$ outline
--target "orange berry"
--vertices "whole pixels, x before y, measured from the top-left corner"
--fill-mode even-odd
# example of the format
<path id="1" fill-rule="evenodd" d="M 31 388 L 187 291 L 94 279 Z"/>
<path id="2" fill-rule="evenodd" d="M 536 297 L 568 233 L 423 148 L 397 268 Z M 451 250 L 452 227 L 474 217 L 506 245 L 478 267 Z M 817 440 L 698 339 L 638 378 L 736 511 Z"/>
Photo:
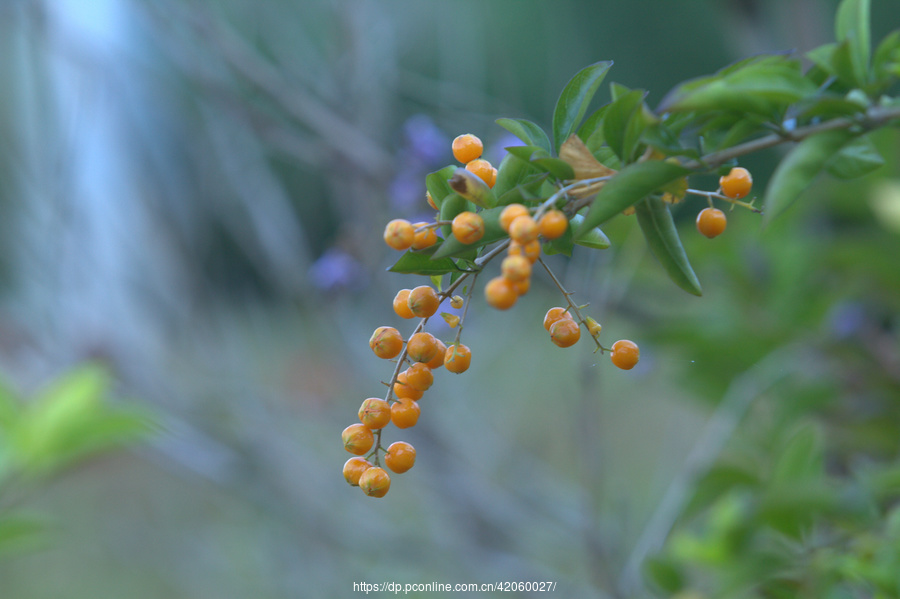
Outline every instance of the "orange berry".
<path id="1" fill-rule="evenodd" d="M 359 486 L 367 496 L 376 497 L 380 498 L 386 495 L 389 490 L 391 482 L 388 473 L 382 468 L 373 466 L 363 472 L 358 481 Z"/>
<path id="2" fill-rule="evenodd" d="M 529 210 L 522 204 L 513 203 L 508 205 L 501 212 L 499 219 L 499 224 L 504 231 L 509 232 L 509 228 L 512 221 L 519 216 L 526 216 L 530 214 Z"/>
<path id="3" fill-rule="evenodd" d="M 454 295 L 451 299 L 451 306 L 455 309 L 459 309 L 463 307 L 464 303 L 464 299 L 458 295 Z"/>
<path id="4" fill-rule="evenodd" d="M 361 404 L 358 414 L 361 423 L 371 430 L 377 430 L 382 428 L 388 424 L 391 420 L 390 405 L 385 400 L 377 398 L 368 398 Z"/>
<path id="5" fill-rule="evenodd" d="M 421 408 L 417 402 L 408 398 L 401 398 L 391 405 L 391 419 L 393 424 L 398 428 L 404 429 L 415 426 L 419 417 Z"/>
<path id="6" fill-rule="evenodd" d="M 443 362 L 444 354 L 446 350 L 446 345 L 439 339 L 435 339 L 437 350 L 434 357 L 429 361 L 425 363 L 432 371 L 443 366 Z"/>
<path id="7" fill-rule="evenodd" d="M 520 297 L 528 293 L 530 289 L 531 281 L 530 277 L 513 283 L 516 292 Z"/>
<path id="8" fill-rule="evenodd" d="M 493 307 L 500 310 L 505 310 L 511 308 L 516 302 L 518 298 L 518 294 L 512 282 L 501 276 L 490 280 L 485 287 L 485 295 L 487 303 Z"/>
<path id="9" fill-rule="evenodd" d="M 355 455 L 362 455 L 368 452 L 372 447 L 374 443 L 374 436 L 371 429 L 360 423 L 356 423 L 345 428 L 342 432 L 342 439 L 344 447 L 347 451 Z"/>
<path id="10" fill-rule="evenodd" d="M 469 348 L 462 344 L 448 346 L 444 356 L 444 366 L 449 371 L 458 374 L 464 372 L 469 368 L 471 361 L 471 352 Z"/>
<path id="11" fill-rule="evenodd" d="M 529 215 L 517 216 L 510 224 L 509 229 L 509 234 L 513 241 L 522 244 L 526 244 L 537 239 L 540 231 L 537 222 Z"/>
<path id="12" fill-rule="evenodd" d="M 483 150 L 483 143 L 478 137 L 472 134 L 464 134 L 455 138 L 451 145 L 453 155 L 455 159 L 461 163 L 466 164 L 481 157 Z"/>
<path id="13" fill-rule="evenodd" d="M 415 235 L 414 226 L 406 220 L 400 219 L 396 219 L 390 221 L 386 226 L 384 232 L 384 239 L 387 245 L 393 249 L 398 250 L 405 250 L 411 247 L 413 243 Z"/>
<path id="14" fill-rule="evenodd" d="M 433 385 L 434 378 L 430 368 L 425 364 L 420 362 L 416 362 L 409 367 L 406 371 L 407 377 L 407 384 L 423 392 L 429 389 Z"/>
<path id="15" fill-rule="evenodd" d="M 419 390 L 408 384 L 407 379 L 406 371 L 399 373 L 393 388 L 395 395 L 401 399 L 408 399 L 413 401 L 417 401 L 423 397 L 424 392 Z"/>
<path id="16" fill-rule="evenodd" d="M 403 344 L 403 340 L 398 330 L 392 327 L 383 326 L 376 328 L 370 338 L 369 343 L 370 347 L 377 356 L 384 359 L 391 359 L 400 354 Z"/>
<path id="17" fill-rule="evenodd" d="M 702 234 L 710 239 L 718 236 L 726 229 L 727 223 L 727 216 L 720 210 L 715 208 L 709 207 L 702 210 L 698 215 L 696 221 L 697 230 Z"/>
<path id="18" fill-rule="evenodd" d="M 423 332 L 419 332 L 411 336 L 407 344 L 407 354 L 410 359 L 415 362 L 430 362 L 434 357 L 438 350 L 437 340 L 431 333 Z"/>
<path id="19" fill-rule="evenodd" d="M 640 355 L 639 347 L 633 341 L 627 340 L 620 340 L 613 343 L 611 354 L 611 360 L 614 365 L 623 370 L 630 370 L 638 363 Z"/>
<path id="20" fill-rule="evenodd" d="M 501 272 L 503 277 L 514 283 L 529 279 L 532 272 L 532 264 L 528 259 L 520 255 L 509 255 L 503 259 L 501 266 Z"/>
<path id="21" fill-rule="evenodd" d="M 393 308 L 396 314 L 402 318 L 410 319 L 415 317 L 408 305 L 408 298 L 410 293 L 410 289 L 400 289 L 393 300 Z"/>
<path id="22" fill-rule="evenodd" d="M 386 466 L 396 473 L 403 473 L 408 471 L 414 466 L 416 455 L 416 450 L 411 444 L 402 441 L 398 441 L 391 444 L 388 448 L 384 458 Z"/>
<path id="23" fill-rule="evenodd" d="M 574 345 L 580 338 L 580 328 L 577 322 L 570 318 L 561 318 L 550 326 L 549 330 L 552 342 L 557 346 L 565 348 Z"/>
<path id="24" fill-rule="evenodd" d="M 749 194 L 752 187 L 752 177 L 748 170 L 742 167 L 734 167 L 727 175 L 720 177 L 719 183 L 723 194 L 729 198 L 738 199 L 742 198 Z"/>
<path id="25" fill-rule="evenodd" d="M 429 247 L 437 243 L 438 239 L 433 226 L 429 228 L 425 228 L 415 232 L 413 240 L 411 245 L 412 249 L 419 250 Z M 422 222 L 414 224 L 415 229 L 419 229 L 428 225 L 428 223 Z"/>
<path id="26" fill-rule="evenodd" d="M 545 330 L 549 331 L 552 325 L 559 320 L 565 318 L 573 321 L 572 315 L 563 307 L 553 307 L 548 310 L 544 317 L 543 324 Z"/>
<path id="27" fill-rule="evenodd" d="M 485 182 L 485 184 L 489 185 L 493 175 L 493 166 L 486 160 L 480 158 L 471 161 L 466 164 L 466 169 L 477 176 Z"/>
<path id="28" fill-rule="evenodd" d="M 343 469 L 343 474 L 347 482 L 353 486 L 358 486 L 359 479 L 365 470 L 372 467 L 372 464 L 362 457 L 357 456 L 348 459 L 345 463 Z"/>
<path id="29" fill-rule="evenodd" d="M 426 191 L 426 201 L 431 208 L 435 210 L 439 209 L 433 198 L 433 196 L 429 193 L 431 192 Z"/>
<path id="30" fill-rule="evenodd" d="M 561 237 L 565 232 L 568 226 L 568 219 L 561 210 L 551 209 L 541 216 L 538 224 L 540 233 L 544 238 L 552 240 Z"/>
<path id="31" fill-rule="evenodd" d="M 453 236 L 459 241 L 464 244 L 471 244 L 480 240 L 483 236 L 485 231 L 485 227 L 483 219 L 480 215 L 470 211 L 465 211 L 458 214 L 452 221 L 451 227 Z"/>
<path id="32" fill-rule="evenodd" d="M 489 188 L 493 188 L 495 186 L 498 174 L 498 170 L 496 167 L 492 167 L 491 172 L 490 178 L 487 182 Z"/>
<path id="33" fill-rule="evenodd" d="M 408 306 L 415 317 L 425 318 L 435 314 L 440 304 L 440 300 L 435 290 L 429 286 L 423 285 L 412 289 L 408 297 Z"/>
<path id="34" fill-rule="evenodd" d="M 540 256 L 541 250 L 540 244 L 536 239 L 523 245 L 514 241 L 509 244 L 508 255 L 521 255 L 527 258 L 532 264 L 536 263 Z"/>
<path id="35" fill-rule="evenodd" d="M 460 321 L 460 317 L 458 315 L 447 313 L 442 312 L 441 315 L 442 317 L 450 328 L 455 328 L 459 325 Z"/>

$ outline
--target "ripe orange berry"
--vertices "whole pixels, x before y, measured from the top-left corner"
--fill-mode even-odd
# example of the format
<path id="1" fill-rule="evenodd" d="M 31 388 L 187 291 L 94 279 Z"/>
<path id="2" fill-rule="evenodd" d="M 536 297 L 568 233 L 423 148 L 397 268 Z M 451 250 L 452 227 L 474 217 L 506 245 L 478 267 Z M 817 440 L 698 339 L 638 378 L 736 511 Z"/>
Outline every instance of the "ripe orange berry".
<path id="1" fill-rule="evenodd" d="M 561 318 L 551 325 L 549 330 L 552 342 L 556 345 L 563 348 L 569 347 L 575 344 L 580 338 L 580 328 L 577 322 L 570 318 Z"/>
<path id="2" fill-rule="evenodd" d="M 359 479 L 361 476 L 367 469 L 372 467 L 372 464 L 362 457 L 357 456 L 348 459 L 345 463 L 343 469 L 343 474 L 347 482 L 353 486 L 358 486 Z"/>
<path id="3" fill-rule="evenodd" d="M 611 354 L 611 360 L 614 365 L 623 370 L 630 370 L 638 363 L 640 355 L 639 347 L 633 341 L 627 340 L 620 340 L 613 343 Z"/>
<path id="4" fill-rule="evenodd" d="M 526 216 L 530 214 L 529 210 L 522 204 L 513 203 L 508 205 L 501 212 L 499 219 L 499 224 L 504 231 L 509 232 L 509 228 L 512 221 L 519 216 Z"/>
<path id="5" fill-rule="evenodd" d="M 490 178 L 487 182 L 489 188 L 493 188 L 495 186 L 498 174 L 498 170 L 496 167 L 492 167 L 491 172 Z"/>
<path id="6" fill-rule="evenodd" d="M 435 290 L 431 286 L 423 285 L 412 289 L 408 297 L 408 305 L 412 313 L 417 317 L 424 318 L 432 316 L 437 310 L 440 304 L 440 300 Z"/>
<path id="7" fill-rule="evenodd" d="M 698 214 L 696 221 L 696 226 L 698 231 L 705 236 L 709 238 L 714 238 L 721 234 L 726 229 L 727 223 L 727 216 L 720 210 L 715 208 L 707 207 Z"/>
<path id="8" fill-rule="evenodd" d="M 398 250 L 405 250 L 411 247 L 413 243 L 415 235 L 414 226 L 406 220 L 400 219 L 396 219 L 390 221 L 386 226 L 384 232 L 384 239 L 387 245 L 393 249 Z"/>
<path id="9" fill-rule="evenodd" d="M 463 307 L 464 303 L 464 299 L 458 295 L 454 295 L 451 299 L 451 306 L 455 309 L 459 309 Z"/>
<path id="10" fill-rule="evenodd" d="M 483 236 L 485 231 L 485 227 L 483 219 L 480 215 L 470 211 L 464 211 L 457 215 L 452 221 L 451 227 L 453 236 L 462 243 L 467 244 L 471 244 L 480 240 Z"/>
<path id="11" fill-rule="evenodd" d="M 377 430 L 382 428 L 390 422 L 391 418 L 390 405 L 385 400 L 377 398 L 368 398 L 361 404 L 358 414 L 361 423 L 371 430 Z"/>
<path id="12" fill-rule="evenodd" d="M 406 371 L 407 384 L 423 392 L 429 389 L 433 385 L 434 378 L 430 368 L 425 364 L 420 362 L 416 362 L 409 367 Z"/>
<path id="13" fill-rule="evenodd" d="M 389 446 L 384 458 L 386 466 L 396 473 L 403 473 L 408 471 L 414 466 L 416 455 L 416 450 L 411 444 L 402 441 L 398 441 L 393 443 Z"/>
<path id="14" fill-rule="evenodd" d="M 437 350 L 434 357 L 430 361 L 425 363 L 432 371 L 443 366 L 444 354 L 446 350 L 446 345 L 439 339 L 435 339 Z"/>
<path id="15" fill-rule="evenodd" d="M 398 330 L 392 327 L 383 326 L 375 329 L 369 341 L 370 347 L 377 356 L 384 359 L 391 359 L 397 356 L 401 352 L 403 344 L 403 340 Z"/>
<path id="16" fill-rule="evenodd" d="M 414 233 L 414 237 L 411 245 L 412 249 L 419 250 L 429 247 L 437 243 L 438 238 L 433 227 L 430 228 L 422 229 Z M 425 226 L 429 223 L 420 222 L 413 225 L 416 230 Z"/>
<path id="17" fill-rule="evenodd" d="M 408 384 L 406 376 L 406 371 L 399 373 L 393 388 L 395 396 L 401 399 L 405 398 L 413 401 L 417 401 L 423 397 L 424 392 L 419 390 Z"/>
<path id="18" fill-rule="evenodd" d="M 493 166 L 486 160 L 480 158 L 471 161 L 466 164 L 466 169 L 477 176 L 490 186 L 490 183 L 493 176 Z"/>
<path id="19" fill-rule="evenodd" d="M 410 293 L 410 289 L 400 289 L 393 300 L 393 308 L 396 314 L 402 318 L 410 319 L 415 317 L 408 305 L 408 298 Z"/>
<path id="20" fill-rule="evenodd" d="M 536 263 L 539 257 L 540 257 L 541 249 L 540 243 L 536 240 L 535 240 L 523 245 L 514 241 L 509 244 L 508 255 L 521 255 L 527 258 L 532 264 Z"/>
<path id="21" fill-rule="evenodd" d="M 572 315 L 563 307 L 553 307 L 548 310 L 544 317 L 543 324 L 545 330 L 549 331 L 552 325 L 559 320 L 565 318 L 573 321 Z"/>
<path id="22" fill-rule="evenodd" d="M 423 332 L 419 332 L 411 336 L 407 344 L 407 354 L 410 359 L 415 362 L 430 362 L 434 357 L 438 350 L 437 340 L 431 333 Z"/>
<path id="23" fill-rule="evenodd" d="M 455 159 L 461 163 L 466 164 L 481 157 L 483 150 L 483 143 L 478 137 L 472 134 L 464 134 L 455 138 L 451 145 L 453 155 Z"/>
<path id="24" fill-rule="evenodd" d="M 408 398 L 402 398 L 391 405 L 391 419 L 393 424 L 398 428 L 403 429 L 413 427 L 417 423 L 420 413 L 421 408 L 417 402 Z"/>
<path id="25" fill-rule="evenodd" d="M 345 428 L 342 432 L 342 439 L 344 447 L 347 451 L 355 455 L 362 455 L 368 452 L 372 447 L 374 443 L 374 436 L 371 429 L 360 423 L 356 423 Z"/>
<path id="26" fill-rule="evenodd" d="M 444 358 L 444 366 L 449 371 L 458 374 L 464 372 L 469 368 L 471 361 L 471 352 L 469 348 L 462 344 L 448 346 Z"/>
<path id="27" fill-rule="evenodd" d="M 532 271 L 532 264 L 528 259 L 520 255 L 508 255 L 503 260 L 501 264 L 501 272 L 503 277 L 514 283 L 530 279 Z"/>
<path id="28" fill-rule="evenodd" d="M 389 490 L 391 482 L 388 473 L 382 468 L 373 466 L 363 472 L 358 481 L 359 486 L 367 496 L 376 497 L 380 498 L 386 495 Z"/>
<path id="29" fill-rule="evenodd" d="M 723 194 L 728 197 L 735 199 L 739 199 L 748 195 L 752 187 L 752 177 L 748 170 L 742 167 L 734 167 L 727 175 L 720 177 L 719 183 Z"/>
<path id="30" fill-rule="evenodd" d="M 460 321 L 460 317 L 458 315 L 447 313 L 441 313 L 442 317 L 450 328 L 455 328 L 459 325 Z"/>
<path id="31" fill-rule="evenodd" d="M 490 280 L 485 287 L 485 295 L 487 303 L 493 307 L 500 310 L 505 310 L 511 308 L 516 302 L 518 298 L 518 293 L 512 282 L 501 276 Z"/>
<path id="32" fill-rule="evenodd" d="M 561 210 L 551 209 L 541 216 L 538 224 L 540 233 L 543 237 L 549 240 L 555 239 L 561 237 L 565 232 L 568 226 L 568 219 Z"/>
<path id="33" fill-rule="evenodd" d="M 537 222 L 529 215 L 524 215 L 515 218 L 511 223 L 509 229 L 509 234 L 513 241 L 523 245 L 528 243 L 537 239 L 540 231 Z"/>
<path id="34" fill-rule="evenodd" d="M 513 283 L 516 292 L 520 297 L 528 293 L 530 289 L 531 281 L 530 277 Z"/>

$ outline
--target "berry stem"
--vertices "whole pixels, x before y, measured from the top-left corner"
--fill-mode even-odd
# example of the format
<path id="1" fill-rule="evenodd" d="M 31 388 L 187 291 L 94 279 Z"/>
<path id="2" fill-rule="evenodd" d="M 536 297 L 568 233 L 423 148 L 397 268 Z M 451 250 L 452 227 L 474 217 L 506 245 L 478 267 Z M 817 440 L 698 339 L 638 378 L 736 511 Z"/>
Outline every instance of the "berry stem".
<path id="1" fill-rule="evenodd" d="M 578 306 L 573 303 L 569 297 L 573 294 L 567 291 L 548 265 L 539 256 L 538 262 L 542 265 L 565 298 L 571 311 L 575 314 L 579 323 L 584 326 L 586 330 L 589 330 L 586 322 L 580 311 Z M 598 339 L 591 335 L 598 349 L 601 353 L 606 350 L 600 343 Z"/>
<path id="2" fill-rule="evenodd" d="M 454 345 L 458 347 L 461 335 L 469 306 L 471 302 L 476 280 L 477 280 L 477 272 L 473 276 L 472 281 L 467 293 L 467 298 L 465 302 L 458 326 L 455 338 Z"/>
<path id="3" fill-rule="evenodd" d="M 714 192 L 710 191 L 698 190 L 689 188 L 685 192 L 690 194 L 705 197 L 709 200 L 710 206 L 712 206 L 712 198 L 719 199 L 750 210 L 755 213 L 759 214 L 763 213 L 762 209 L 755 207 L 752 202 L 745 202 L 737 199 L 731 198 L 723 194 L 718 190 Z"/>

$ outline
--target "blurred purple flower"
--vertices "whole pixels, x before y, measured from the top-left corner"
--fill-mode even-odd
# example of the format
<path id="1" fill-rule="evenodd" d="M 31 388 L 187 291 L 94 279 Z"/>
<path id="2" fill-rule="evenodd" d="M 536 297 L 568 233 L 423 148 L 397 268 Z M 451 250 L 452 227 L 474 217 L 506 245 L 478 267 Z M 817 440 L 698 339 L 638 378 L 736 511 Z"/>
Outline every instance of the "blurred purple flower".
<path id="1" fill-rule="evenodd" d="M 506 133 L 490 145 L 485 152 L 485 158 L 490 161 L 493 166 L 498 166 L 507 153 L 505 148 L 526 145 L 523 141 L 511 133 Z"/>
<path id="2" fill-rule="evenodd" d="M 845 301 L 836 305 L 831 309 L 829 317 L 829 327 L 836 338 L 841 339 L 846 339 L 855 335 L 865 326 L 867 317 L 865 308 L 860 302 Z"/>
<path id="3" fill-rule="evenodd" d="M 425 192 L 424 175 L 418 171 L 402 170 L 395 176 L 390 185 L 388 191 L 392 208 L 399 210 L 405 214 L 409 211 L 422 208 L 425 203 Z"/>
<path id="4" fill-rule="evenodd" d="M 447 135 L 426 115 L 415 115 L 406 120 L 403 127 L 404 137 L 404 149 L 409 155 L 409 159 L 426 168 L 437 165 L 446 159 L 449 153 L 451 143 Z"/>
<path id="5" fill-rule="evenodd" d="M 336 293 L 348 290 L 357 290 L 366 286 L 366 272 L 362 265 L 352 256 L 343 250 L 332 247 L 325 251 L 319 259 L 311 266 L 308 274 L 313 285 L 318 289 L 327 293 Z"/>

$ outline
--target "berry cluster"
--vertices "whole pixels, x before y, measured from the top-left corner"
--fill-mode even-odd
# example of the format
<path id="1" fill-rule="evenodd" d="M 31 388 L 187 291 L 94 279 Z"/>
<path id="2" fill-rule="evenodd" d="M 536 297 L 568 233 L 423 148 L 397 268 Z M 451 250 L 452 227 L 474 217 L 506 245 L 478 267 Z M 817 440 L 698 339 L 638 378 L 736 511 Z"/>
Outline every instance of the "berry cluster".
<path id="1" fill-rule="evenodd" d="M 367 398 L 358 409 L 359 422 L 349 426 L 341 433 L 345 449 L 355 456 L 346 461 L 343 474 L 349 484 L 360 487 L 367 496 L 384 497 L 392 484 L 388 470 L 398 474 L 408 471 L 415 463 L 416 451 L 408 442 L 398 441 L 384 447 L 381 434 L 388 425 L 404 430 L 417 424 L 421 409 L 419 401 L 434 382 L 434 370 L 441 368 L 459 374 L 469 369 L 472 351 L 460 341 L 465 318 L 477 278 L 491 260 L 502 255 L 499 275 L 486 282 L 483 292 L 487 304 L 498 310 L 508 310 L 530 289 L 534 266 L 540 264 L 563 295 L 566 305 L 549 308 L 542 323 L 553 344 L 565 349 L 580 341 L 582 326 L 591 335 L 597 351 L 609 352 L 612 364 L 625 371 L 635 367 L 641 354 L 637 345 L 628 339 L 618 340 L 608 349 L 599 340 L 602 327 L 596 320 L 581 313 L 587 306 L 577 306 L 541 255 L 558 240 L 590 246 L 589 238 L 574 237 L 572 224 L 578 216 L 571 200 L 580 196 L 566 193 L 579 186 L 594 185 L 594 192 L 615 173 L 600 164 L 599 177 L 565 186 L 545 198 L 532 199 L 521 193 L 518 201 L 485 201 L 498 181 L 498 169 L 482 158 L 483 144 L 478 137 L 465 133 L 452 141 L 453 156 L 465 167 L 447 167 L 437 183 L 446 186 L 446 196 L 435 198 L 429 190 L 425 200 L 437 213 L 433 222 L 415 222 L 399 219 L 388 221 L 384 231 L 384 242 L 393 249 L 407 252 L 403 257 L 413 264 L 428 263 L 429 267 L 402 271 L 430 275 L 433 284 L 399 290 L 393 300 L 394 314 L 403 319 L 420 319 L 407 339 L 393 326 L 379 326 L 368 341 L 375 356 L 395 363 L 384 398 Z M 722 178 L 716 193 L 687 189 L 686 178 L 675 202 L 688 193 L 706 196 L 711 205 L 699 214 L 696 227 L 707 237 L 715 237 L 725 229 L 725 214 L 711 207 L 713 198 L 751 207 L 739 200 L 749 194 L 751 179 L 746 169 L 736 168 Z M 446 299 L 454 309 L 464 309 L 460 315 L 443 312 L 439 314 L 457 334 L 449 346 L 424 329 L 435 314 Z M 434 275 L 434 260 L 444 260 L 447 270 Z M 467 298 L 454 294 L 463 284 Z M 449 274 L 449 285 L 443 290 L 444 274 Z"/>

